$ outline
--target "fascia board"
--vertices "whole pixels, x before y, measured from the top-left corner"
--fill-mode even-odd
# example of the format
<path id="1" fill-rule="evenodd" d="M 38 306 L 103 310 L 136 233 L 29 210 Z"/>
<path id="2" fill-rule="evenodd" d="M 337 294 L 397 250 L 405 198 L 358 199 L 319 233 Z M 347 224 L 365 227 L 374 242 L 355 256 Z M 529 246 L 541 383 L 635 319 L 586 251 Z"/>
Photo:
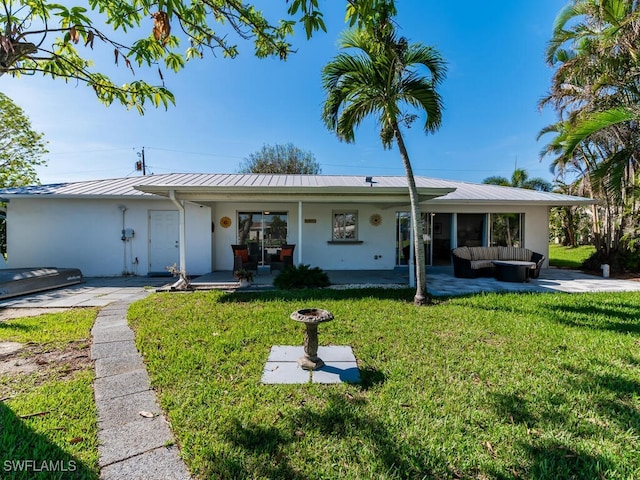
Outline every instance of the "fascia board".
<path id="1" fill-rule="evenodd" d="M 277 201 L 286 196 L 288 202 L 294 199 L 306 201 L 342 201 L 348 198 L 353 201 L 366 202 L 384 202 L 389 200 L 406 202 L 409 190 L 405 187 L 318 187 L 314 186 L 298 187 L 219 187 L 204 188 L 200 186 L 173 186 L 141 185 L 134 188 L 143 192 L 167 196 L 172 189 L 178 198 L 191 200 L 226 201 L 257 201 Z M 418 188 L 419 195 L 433 198 L 453 192 L 455 188 Z"/>

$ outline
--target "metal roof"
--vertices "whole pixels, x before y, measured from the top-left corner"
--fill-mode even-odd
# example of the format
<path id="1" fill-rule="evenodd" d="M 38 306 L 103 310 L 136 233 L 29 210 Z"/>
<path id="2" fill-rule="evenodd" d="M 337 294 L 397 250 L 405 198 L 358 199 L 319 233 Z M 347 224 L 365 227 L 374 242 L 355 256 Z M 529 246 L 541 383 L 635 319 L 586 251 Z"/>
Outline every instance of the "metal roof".
<path id="1" fill-rule="evenodd" d="M 427 204 L 463 204 L 468 203 L 489 204 L 498 203 L 503 204 L 534 203 L 539 205 L 558 206 L 563 206 L 584 204 L 588 205 L 597 203 L 595 200 L 588 198 L 520 188 L 456 181 L 449 181 L 443 180 L 442 186 L 454 187 L 455 191 L 441 197 L 430 200 Z"/>
<path id="2" fill-rule="evenodd" d="M 208 194 L 225 194 L 259 192 L 273 196 L 298 194 L 302 196 L 315 195 L 321 192 L 327 196 L 340 192 L 375 197 L 387 194 L 404 194 L 407 185 L 406 176 L 375 176 L 372 183 L 368 183 L 364 175 L 290 175 L 268 174 L 168 174 L 108 179 L 0 189 L 0 197 L 7 199 L 40 196 L 49 196 L 61 198 L 75 198 L 136 197 L 157 198 L 171 190 L 194 196 Z M 425 198 L 433 198 L 427 203 L 478 203 L 532 203 L 548 205 L 570 205 L 595 203 L 591 199 L 523 189 L 422 177 L 415 177 L 416 185 Z"/>

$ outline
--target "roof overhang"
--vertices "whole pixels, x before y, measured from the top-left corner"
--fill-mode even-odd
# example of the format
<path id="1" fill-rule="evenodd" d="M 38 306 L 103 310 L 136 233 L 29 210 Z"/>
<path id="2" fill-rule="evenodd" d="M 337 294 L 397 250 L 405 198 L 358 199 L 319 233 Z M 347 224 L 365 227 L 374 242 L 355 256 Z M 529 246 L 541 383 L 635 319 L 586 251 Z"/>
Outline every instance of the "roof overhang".
<path id="1" fill-rule="evenodd" d="M 499 206 L 504 205 L 517 206 L 515 205 L 532 206 L 559 207 L 568 206 L 586 206 L 601 203 L 596 200 L 588 198 L 571 197 L 566 199 L 542 200 L 533 201 L 529 200 L 506 199 L 502 200 L 490 199 L 457 199 L 435 198 L 428 201 L 429 205 L 478 205 Z"/>
<path id="2" fill-rule="evenodd" d="M 133 188 L 143 192 L 165 197 L 169 197 L 172 190 L 177 199 L 198 203 L 225 202 L 259 202 L 288 203 L 301 201 L 311 203 L 371 203 L 387 205 L 405 205 L 409 203 L 409 190 L 405 187 L 383 187 L 323 186 L 274 186 L 270 187 L 252 186 L 187 186 L 157 185 L 138 185 Z M 423 188 L 418 188 L 419 201 L 423 202 L 452 193 L 456 188 Z"/>

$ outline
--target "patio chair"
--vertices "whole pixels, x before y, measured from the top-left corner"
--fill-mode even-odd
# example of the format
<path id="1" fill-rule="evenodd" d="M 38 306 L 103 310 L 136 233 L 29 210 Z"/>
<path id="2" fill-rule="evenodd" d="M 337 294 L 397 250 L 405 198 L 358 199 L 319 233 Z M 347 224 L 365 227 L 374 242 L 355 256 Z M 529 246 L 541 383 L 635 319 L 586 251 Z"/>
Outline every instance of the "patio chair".
<path id="1" fill-rule="evenodd" d="M 282 245 L 281 249 L 275 254 L 271 255 L 270 260 L 270 271 L 272 272 L 275 270 L 284 270 L 286 267 L 294 265 L 293 258 L 293 253 L 295 248 L 295 244 L 288 245 Z"/>
<path id="2" fill-rule="evenodd" d="M 249 253 L 249 247 L 245 244 L 241 244 L 239 245 L 231 245 L 234 257 L 233 271 L 243 270 L 251 270 L 258 271 L 258 255 L 253 255 Z"/>

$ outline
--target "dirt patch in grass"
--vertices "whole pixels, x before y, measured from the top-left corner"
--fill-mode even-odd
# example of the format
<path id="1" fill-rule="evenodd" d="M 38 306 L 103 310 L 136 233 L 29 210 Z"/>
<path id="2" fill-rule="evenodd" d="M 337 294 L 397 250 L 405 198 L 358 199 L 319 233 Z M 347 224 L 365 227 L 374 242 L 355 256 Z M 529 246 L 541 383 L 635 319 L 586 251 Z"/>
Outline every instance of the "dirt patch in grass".
<path id="1" fill-rule="evenodd" d="M 92 366 L 89 354 L 90 342 L 86 339 L 70 342 L 60 348 L 49 345 L 31 344 L 18 344 L 14 342 L 0 342 L 0 352 L 6 352 L 0 356 L 0 375 L 11 377 L 7 385 L 0 381 L 0 399 L 11 393 L 11 385 L 15 381 L 19 382 L 24 375 L 35 375 L 34 384 L 39 385 L 50 379 L 55 378 L 59 380 L 64 380 L 70 377 L 76 372 Z"/>

